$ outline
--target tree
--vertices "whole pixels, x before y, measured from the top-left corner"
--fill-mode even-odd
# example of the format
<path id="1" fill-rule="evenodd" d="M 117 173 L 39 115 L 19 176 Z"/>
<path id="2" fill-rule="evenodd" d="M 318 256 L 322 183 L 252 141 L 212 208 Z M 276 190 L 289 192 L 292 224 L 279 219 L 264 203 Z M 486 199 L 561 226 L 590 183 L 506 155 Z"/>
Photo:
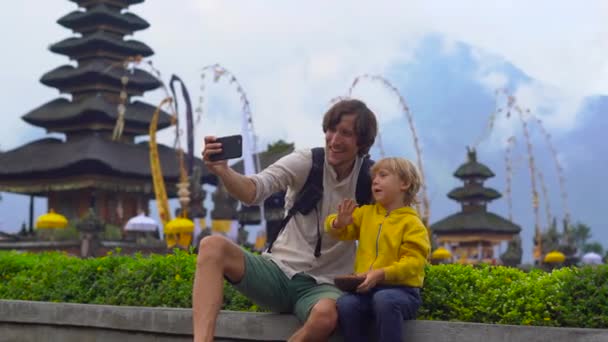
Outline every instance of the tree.
<path id="1" fill-rule="evenodd" d="M 592 252 L 602 255 L 604 250 L 603 246 L 598 242 L 592 242 L 584 245 L 582 249 L 582 253 L 587 253 Z"/>
<path id="2" fill-rule="evenodd" d="M 280 153 L 293 150 L 294 148 L 294 143 L 288 143 L 281 139 L 273 143 L 267 145 L 267 152 L 274 153 Z"/>
<path id="3" fill-rule="evenodd" d="M 559 249 L 562 238 L 562 234 L 558 232 L 554 223 L 548 230 L 541 235 L 542 239 L 542 254 L 545 254 L 555 250 Z"/>
<path id="4" fill-rule="evenodd" d="M 502 254 L 500 256 L 501 262 L 502 260 L 503 265 L 515 267 L 521 264 L 522 257 L 523 251 L 521 244 L 521 238 L 517 234 L 508 244 L 507 250 Z"/>
<path id="5" fill-rule="evenodd" d="M 591 229 L 588 225 L 579 222 L 571 226 L 564 226 L 563 232 L 558 232 L 555 218 L 548 230 L 542 233 L 542 255 L 555 250 L 562 252 L 566 257 L 566 265 L 574 264 L 578 263 L 580 256 L 585 253 L 592 252 L 602 255 L 604 249 L 601 243 L 593 241 L 589 242 L 592 236 Z"/>
<path id="6" fill-rule="evenodd" d="M 587 242 L 591 237 L 591 228 L 587 225 L 583 223 L 578 222 L 578 223 L 572 226 L 571 231 L 572 237 L 576 246 L 579 251 L 581 251 Z"/>

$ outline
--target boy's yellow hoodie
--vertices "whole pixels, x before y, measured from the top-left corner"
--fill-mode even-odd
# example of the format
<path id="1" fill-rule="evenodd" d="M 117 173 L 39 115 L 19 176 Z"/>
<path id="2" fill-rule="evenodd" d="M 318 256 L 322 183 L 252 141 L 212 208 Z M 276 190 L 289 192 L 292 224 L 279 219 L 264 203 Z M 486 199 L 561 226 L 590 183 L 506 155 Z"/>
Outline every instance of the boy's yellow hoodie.
<path id="1" fill-rule="evenodd" d="M 419 218 L 415 209 L 408 207 L 401 207 L 388 213 L 382 205 L 377 204 L 367 205 L 356 208 L 353 213 L 353 223 L 342 229 L 332 228 L 332 223 L 338 214 L 331 214 L 326 218 L 325 230 L 333 236 L 341 240 L 359 240 L 356 254 L 355 267 L 355 273 L 359 274 L 377 269 L 385 269 L 385 280 L 382 284 L 395 285 L 402 285 L 410 287 L 422 287 L 424 279 L 424 269 L 430 250 L 430 244 L 427 230 Z"/>

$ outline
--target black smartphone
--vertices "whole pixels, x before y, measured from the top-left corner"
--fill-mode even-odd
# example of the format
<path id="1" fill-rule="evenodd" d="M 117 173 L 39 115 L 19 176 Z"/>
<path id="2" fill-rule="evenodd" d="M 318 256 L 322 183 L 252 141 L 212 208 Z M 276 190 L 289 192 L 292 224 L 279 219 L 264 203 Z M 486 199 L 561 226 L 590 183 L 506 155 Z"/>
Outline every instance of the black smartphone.
<path id="1" fill-rule="evenodd" d="M 233 136 L 228 136 L 217 138 L 216 142 L 222 143 L 222 152 L 220 153 L 209 155 L 209 161 L 216 161 L 236 158 L 240 158 L 242 155 L 242 135 L 231 135 Z"/>

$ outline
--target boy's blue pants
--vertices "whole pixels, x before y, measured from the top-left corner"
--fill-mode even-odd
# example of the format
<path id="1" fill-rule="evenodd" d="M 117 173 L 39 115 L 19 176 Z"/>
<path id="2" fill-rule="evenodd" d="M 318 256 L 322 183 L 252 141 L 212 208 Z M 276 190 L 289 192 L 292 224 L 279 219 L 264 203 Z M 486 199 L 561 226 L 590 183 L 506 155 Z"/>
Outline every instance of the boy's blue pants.
<path id="1" fill-rule="evenodd" d="M 377 286 L 365 294 L 353 293 L 347 293 L 338 299 L 337 304 L 340 328 L 345 342 L 369 341 L 369 330 L 372 320 L 375 322 L 374 329 L 379 342 L 390 342 L 402 341 L 403 327 L 403 321 L 416 318 L 416 313 L 422 302 L 419 289 L 402 286 Z"/>

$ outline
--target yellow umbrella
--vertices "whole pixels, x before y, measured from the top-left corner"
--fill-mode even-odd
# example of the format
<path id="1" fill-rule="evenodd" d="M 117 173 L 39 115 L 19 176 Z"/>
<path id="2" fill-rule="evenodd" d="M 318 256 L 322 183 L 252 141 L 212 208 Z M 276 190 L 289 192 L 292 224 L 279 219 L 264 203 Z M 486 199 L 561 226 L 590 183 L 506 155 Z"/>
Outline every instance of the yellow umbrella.
<path id="1" fill-rule="evenodd" d="M 44 214 L 38 217 L 36 221 L 35 228 L 38 229 L 54 229 L 58 228 L 62 229 L 67 227 L 68 223 L 66 217 L 60 214 L 55 213 L 53 209 L 50 209 L 49 213 Z"/>
<path id="2" fill-rule="evenodd" d="M 451 252 L 443 247 L 438 247 L 431 255 L 431 259 L 436 260 L 441 260 L 450 259 L 452 256 Z"/>
<path id="3" fill-rule="evenodd" d="M 165 237 L 166 235 L 167 246 L 170 248 L 178 244 L 181 246 L 186 247 L 190 245 L 195 225 L 193 221 L 187 218 L 179 217 L 168 222 L 164 229 Z"/>
<path id="4" fill-rule="evenodd" d="M 165 227 L 165 234 L 178 233 L 193 233 L 195 225 L 193 221 L 187 218 L 180 217 L 170 220 Z"/>
<path id="5" fill-rule="evenodd" d="M 558 251 L 552 251 L 545 255 L 544 262 L 547 263 L 561 263 L 565 261 L 565 255 L 562 253 Z"/>

